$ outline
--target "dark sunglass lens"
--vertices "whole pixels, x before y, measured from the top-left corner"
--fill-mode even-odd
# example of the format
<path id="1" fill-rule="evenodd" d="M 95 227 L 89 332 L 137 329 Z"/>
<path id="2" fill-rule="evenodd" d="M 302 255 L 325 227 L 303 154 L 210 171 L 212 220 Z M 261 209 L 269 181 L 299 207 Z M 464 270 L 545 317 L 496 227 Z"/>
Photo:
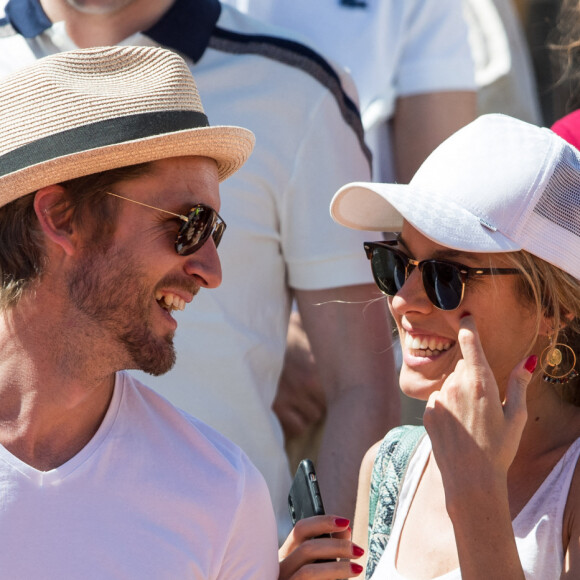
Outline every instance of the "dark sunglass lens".
<path id="1" fill-rule="evenodd" d="M 371 265 L 374 278 L 380 290 L 384 293 L 390 296 L 394 296 L 405 282 L 405 266 L 401 257 L 399 256 L 388 247 L 378 246 L 373 249 L 371 260 Z"/>
<path id="2" fill-rule="evenodd" d="M 183 255 L 190 255 L 200 248 L 207 240 L 211 234 L 216 214 L 213 209 L 205 206 L 197 206 L 192 210 L 188 216 L 188 221 L 183 223 L 179 231 L 176 242 L 176 249 L 178 254 Z"/>
<path id="3" fill-rule="evenodd" d="M 405 283 L 406 279 L 406 263 L 402 256 L 394 252 L 390 252 L 392 256 L 393 264 L 393 276 L 396 289 L 397 292 L 402 288 Z"/>
<path id="4" fill-rule="evenodd" d="M 422 278 L 426 293 L 431 302 L 438 308 L 444 310 L 452 310 L 458 307 L 461 302 L 463 286 L 459 269 L 455 265 L 434 261 L 428 261 L 423 266 Z"/>
<path id="5" fill-rule="evenodd" d="M 218 221 L 215 225 L 212 235 L 213 240 L 216 248 L 218 247 L 223 235 L 226 228 L 226 224 L 222 221 Z"/>

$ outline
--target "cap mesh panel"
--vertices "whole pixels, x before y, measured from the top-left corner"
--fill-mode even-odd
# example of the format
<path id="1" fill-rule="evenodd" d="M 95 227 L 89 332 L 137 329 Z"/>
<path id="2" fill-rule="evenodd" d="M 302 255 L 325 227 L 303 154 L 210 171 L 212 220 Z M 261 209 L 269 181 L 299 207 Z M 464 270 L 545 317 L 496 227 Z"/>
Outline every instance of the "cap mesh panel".
<path id="1" fill-rule="evenodd" d="M 562 228 L 569 231 L 580 238 L 580 181 L 579 177 L 580 171 L 580 155 L 567 146 L 563 151 L 548 184 L 534 210 L 538 214 Z"/>

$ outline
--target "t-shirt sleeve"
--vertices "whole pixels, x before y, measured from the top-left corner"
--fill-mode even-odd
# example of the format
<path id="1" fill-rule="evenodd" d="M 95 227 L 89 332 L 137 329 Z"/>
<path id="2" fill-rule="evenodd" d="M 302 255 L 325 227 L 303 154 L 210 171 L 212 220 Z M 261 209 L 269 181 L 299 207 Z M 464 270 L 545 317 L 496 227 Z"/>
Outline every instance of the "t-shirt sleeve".
<path id="1" fill-rule="evenodd" d="M 245 477 L 240 477 L 238 508 L 228 529 L 229 535 L 222 563 L 216 580 L 261 580 L 277 578 L 279 573 L 277 531 L 271 500 L 266 484 L 262 476 L 243 453 L 242 462 Z"/>
<path id="2" fill-rule="evenodd" d="M 462 0 L 405 0 L 406 13 L 404 23 L 404 41 L 396 82 L 398 95 L 403 96 L 429 92 L 463 90 L 475 90 L 476 86 L 473 60 L 468 38 L 468 26 L 463 14 Z"/>
<path id="3" fill-rule="evenodd" d="M 305 125 L 302 140 L 298 148 L 293 171 L 282 200 L 281 242 L 287 266 L 288 280 L 291 287 L 304 290 L 314 290 L 368 283 L 372 281 L 370 270 L 363 250 L 363 240 L 378 238 L 381 234 L 351 230 L 335 223 L 330 216 L 329 210 L 330 202 L 334 194 L 340 187 L 350 181 L 370 181 L 370 165 L 364 146 L 356 132 L 344 117 L 334 96 L 328 92 L 322 94 Z"/>

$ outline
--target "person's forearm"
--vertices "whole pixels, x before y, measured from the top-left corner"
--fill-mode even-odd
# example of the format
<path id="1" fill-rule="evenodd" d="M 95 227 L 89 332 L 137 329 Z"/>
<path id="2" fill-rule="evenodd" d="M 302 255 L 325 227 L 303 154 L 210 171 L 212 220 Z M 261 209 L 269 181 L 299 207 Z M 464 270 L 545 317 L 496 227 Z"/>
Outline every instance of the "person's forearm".
<path id="1" fill-rule="evenodd" d="M 378 440 L 383 438 L 387 431 L 400 423 L 400 409 L 398 385 L 394 375 L 390 377 L 388 371 L 385 375 L 384 390 L 390 396 L 373 396 L 372 390 L 362 385 L 353 387 L 339 394 L 329 405 L 325 429 L 320 451 L 317 468 L 322 493 L 327 512 L 338 514 L 353 520 L 359 469 L 363 457 L 368 448 Z"/>
<path id="2" fill-rule="evenodd" d="M 486 580 L 490 578 L 497 580 L 524 580 L 524 574 L 518 554 L 513 531 L 508 501 L 506 481 L 491 482 L 486 480 L 481 486 L 473 485 L 458 497 L 454 496 L 447 501 L 448 511 L 453 523 L 462 577 L 463 580 Z"/>
<path id="3" fill-rule="evenodd" d="M 296 293 L 304 327 L 309 338 L 326 399 L 327 410 L 326 421 L 317 467 L 323 499 L 327 512 L 353 518 L 359 467 L 366 450 L 400 421 L 400 396 L 392 347 L 392 332 L 386 301 L 381 297 L 378 301 L 376 286 L 368 284 L 357 286 L 307 292 L 302 290 Z"/>
<path id="4" fill-rule="evenodd" d="M 416 171 L 430 153 L 444 140 L 476 117 L 476 93 L 472 91 L 451 91 L 421 94 L 402 97 L 397 100 L 395 112 L 393 119 L 393 147 L 395 162 L 396 181 L 400 183 L 408 183 Z"/>

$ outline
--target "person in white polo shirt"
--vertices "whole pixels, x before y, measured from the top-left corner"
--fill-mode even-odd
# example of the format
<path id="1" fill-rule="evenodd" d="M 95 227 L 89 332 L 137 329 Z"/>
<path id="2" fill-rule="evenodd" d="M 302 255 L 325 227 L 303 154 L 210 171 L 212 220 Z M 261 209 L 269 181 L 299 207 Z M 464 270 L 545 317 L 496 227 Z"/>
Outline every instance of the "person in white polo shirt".
<path id="1" fill-rule="evenodd" d="M 250 16 L 295 32 L 323 54 L 350 71 L 358 91 L 366 141 L 373 153 L 373 178 L 379 181 L 406 183 L 429 153 L 443 140 L 476 116 L 476 80 L 467 24 L 463 16 L 463 0 L 224 0 Z M 294 366 L 288 366 L 282 377 L 275 408 L 290 438 L 289 453 L 295 459 L 306 453 L 313 454 L 317 449 L 312 443 L 322 426 L 317 417 L 323 413 L 314 403 L 312 393 L 324 387 L 318 381 L 315 364 L 308 350 L 308 337 L 303 334 L 298 314 L 293 316 L 287 359 L 302 362 L 300 374 Z M 406 421 L 420 422 L 422 405 L 403 396 L 403 416 Z M 297 417 L 303 417 L 300 432 L 295 426 Z M 304 426 L 310 420 L 310 430 Z"/>

